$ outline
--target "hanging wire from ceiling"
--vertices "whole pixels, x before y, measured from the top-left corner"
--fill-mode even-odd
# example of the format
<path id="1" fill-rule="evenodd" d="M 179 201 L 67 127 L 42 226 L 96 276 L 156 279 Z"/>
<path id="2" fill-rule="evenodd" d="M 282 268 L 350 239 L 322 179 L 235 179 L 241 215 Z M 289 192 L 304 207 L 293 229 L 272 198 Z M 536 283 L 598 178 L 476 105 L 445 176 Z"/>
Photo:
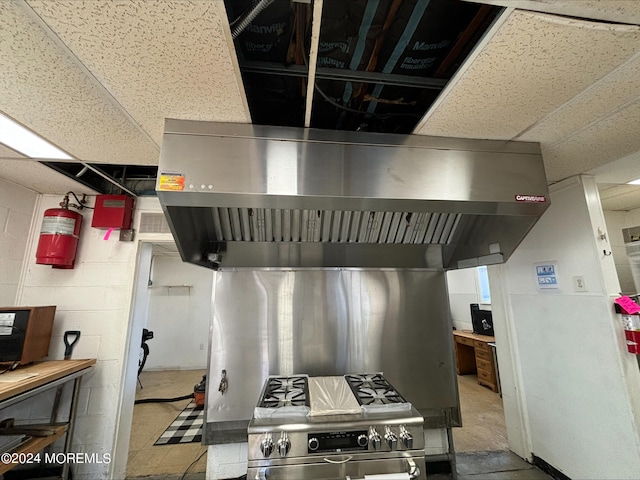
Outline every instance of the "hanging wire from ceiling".
<path id="1" fill-rule="evenodd" d="M 388 117 L 399 117 L 403 116 L 406 117 L 408 116 L 417 118 L 421 118 L 421 116 L 415 113 L 411 112 L 403 112 L 405 113 L 397 112 L 382 113 L 370 112 L 356 109 L 343 105 L 332 99 L 315 83 L 314 86 L 316 91 L 329 103 L 335 107 L 349 112 L 366 116 L 383 118 Z"/>
<path id="2" fill-rule="evenodd" d="M 408 117 L 406 116 L 421 118 L 421 116 L 415 113 L 411 112 L 400 113 L 400 112 L 379 113 L 356 109 L 340 103 L 329 97 L 318 85 L 314 78 L 314 89 L 330 104 L 336 108 L 349 112 L 370 117 L 386 118 L 389 117 Z M 306 53 L 303 57 L 305 65 L 308 69 L 308 60 Z M 306 47 L 303 40 L 303 51 L 306 52 Z"/>

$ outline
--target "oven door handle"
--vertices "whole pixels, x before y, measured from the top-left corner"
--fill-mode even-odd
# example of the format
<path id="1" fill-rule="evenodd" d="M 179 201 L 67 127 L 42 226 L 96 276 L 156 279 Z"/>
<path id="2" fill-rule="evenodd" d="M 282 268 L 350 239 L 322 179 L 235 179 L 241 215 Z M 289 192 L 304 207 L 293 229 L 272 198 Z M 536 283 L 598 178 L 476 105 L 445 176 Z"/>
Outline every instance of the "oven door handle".
<path id="1" fill-rule="evenodd" d="M 345 459 L 341 460 L 333 460 L 329 458 L 325 457 L 323 459 L 325 462 L 333 464 L 343 464 L 348 462 L 353 459 L 353 456 L 347 456 Z"/>
<path id="2" fill-rule="evenodd" d="M 407 457 L 408 469 L 407 467 L 408 478 L 411 480 L 415 480 L 419 478 L 421 473 L 420 469 L 415 463 L 413 459 Z M 344 480 L 360 480 L 353 477 L 347 476 Z M 394 475 L 392 474 L 379 474 L 385 476 L 389 475 Z M 374 479 L 376 475 L 371 475 Z M 401 472 L 404 473 L 406 472 Z"/>
<path id="3" fill-rule="evenodd" d="M 416 464 L 413 459 L 409 458 L 407 458 L 409 478 L 413 480 L 413 479 L 417 479 L 420 475 L 421 474 L 420 469 Z"/>
<path id="4" fill-rule="evenodd" d="M 407 458 L 406 460 L 408 464 L 408 469 L 409 478 L 412 480 L 418 479 L 421 473 L 420 468 L 416 464 L 411 458 Z M 266 468 L 260 468 L 256 473 L 253 480 L 267 480 L 268 467 Z M 328 458 L 323 458 L 323 460 L 329 463 L 336 464 L 343 464 L 353 459 L 353 456 L 349 456 L 345 459 L 340 461 L 332 460 Z M 351 477 L 347 477 L 347 479 L 356 480 Z"/>

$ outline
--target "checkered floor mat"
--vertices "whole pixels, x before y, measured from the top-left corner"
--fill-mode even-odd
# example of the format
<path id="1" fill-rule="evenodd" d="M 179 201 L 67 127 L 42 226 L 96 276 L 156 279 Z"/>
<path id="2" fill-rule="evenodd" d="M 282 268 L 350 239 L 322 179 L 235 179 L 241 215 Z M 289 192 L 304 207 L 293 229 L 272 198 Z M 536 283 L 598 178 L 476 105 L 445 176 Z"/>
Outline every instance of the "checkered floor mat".
<path id="1" fill-rule="evenodd" d="M 196 408 L 195 402 L 191 402 L 178 416 L 174 421 L 158 439 L 154 445 L 161 445 L 185 443 L 200 442 L 202 437 L 202 429 L 204 413 L 204 408 Z"/>

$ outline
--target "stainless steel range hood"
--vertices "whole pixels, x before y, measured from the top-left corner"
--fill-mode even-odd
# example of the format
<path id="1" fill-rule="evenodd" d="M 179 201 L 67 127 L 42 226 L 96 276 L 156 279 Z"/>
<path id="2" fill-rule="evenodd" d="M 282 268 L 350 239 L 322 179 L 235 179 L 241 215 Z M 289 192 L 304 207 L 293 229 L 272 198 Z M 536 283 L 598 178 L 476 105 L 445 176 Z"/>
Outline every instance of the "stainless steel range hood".
<path id="1" fill-rule="evenodd" d="M 304 129 L 238 124 L 166 120 L 156 191 L 180 252 L 185 261 L 208 267 L 317 267 L 428 268 L 445 269 L 504 262 L 549 205 L 547 184 L 539 144 Z"/>

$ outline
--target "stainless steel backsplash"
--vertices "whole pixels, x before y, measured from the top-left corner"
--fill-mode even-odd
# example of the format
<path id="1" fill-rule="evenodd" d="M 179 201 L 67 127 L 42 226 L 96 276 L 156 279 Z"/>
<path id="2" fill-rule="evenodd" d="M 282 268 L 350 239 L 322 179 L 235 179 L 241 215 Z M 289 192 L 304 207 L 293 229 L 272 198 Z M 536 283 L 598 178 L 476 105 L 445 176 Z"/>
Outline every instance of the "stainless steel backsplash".
<path id="1" fill-rule="evenodd" d="M 360 372 L 381 372 L 425 417 L 425 427 L 440 428 L 459 424 L 460 418 L 445 272 L 422 270 L 380 270 L 320 269 L 312 270 L 220 270 L 214 282 L 213 318 L 208 383 L 205 441 L 210 444 L 240 441 L 267 375 L 307 374 L 311 376 L 332 375 Z M 224 393 L 218 390 L 224 369 L 227 381 Z"/>

